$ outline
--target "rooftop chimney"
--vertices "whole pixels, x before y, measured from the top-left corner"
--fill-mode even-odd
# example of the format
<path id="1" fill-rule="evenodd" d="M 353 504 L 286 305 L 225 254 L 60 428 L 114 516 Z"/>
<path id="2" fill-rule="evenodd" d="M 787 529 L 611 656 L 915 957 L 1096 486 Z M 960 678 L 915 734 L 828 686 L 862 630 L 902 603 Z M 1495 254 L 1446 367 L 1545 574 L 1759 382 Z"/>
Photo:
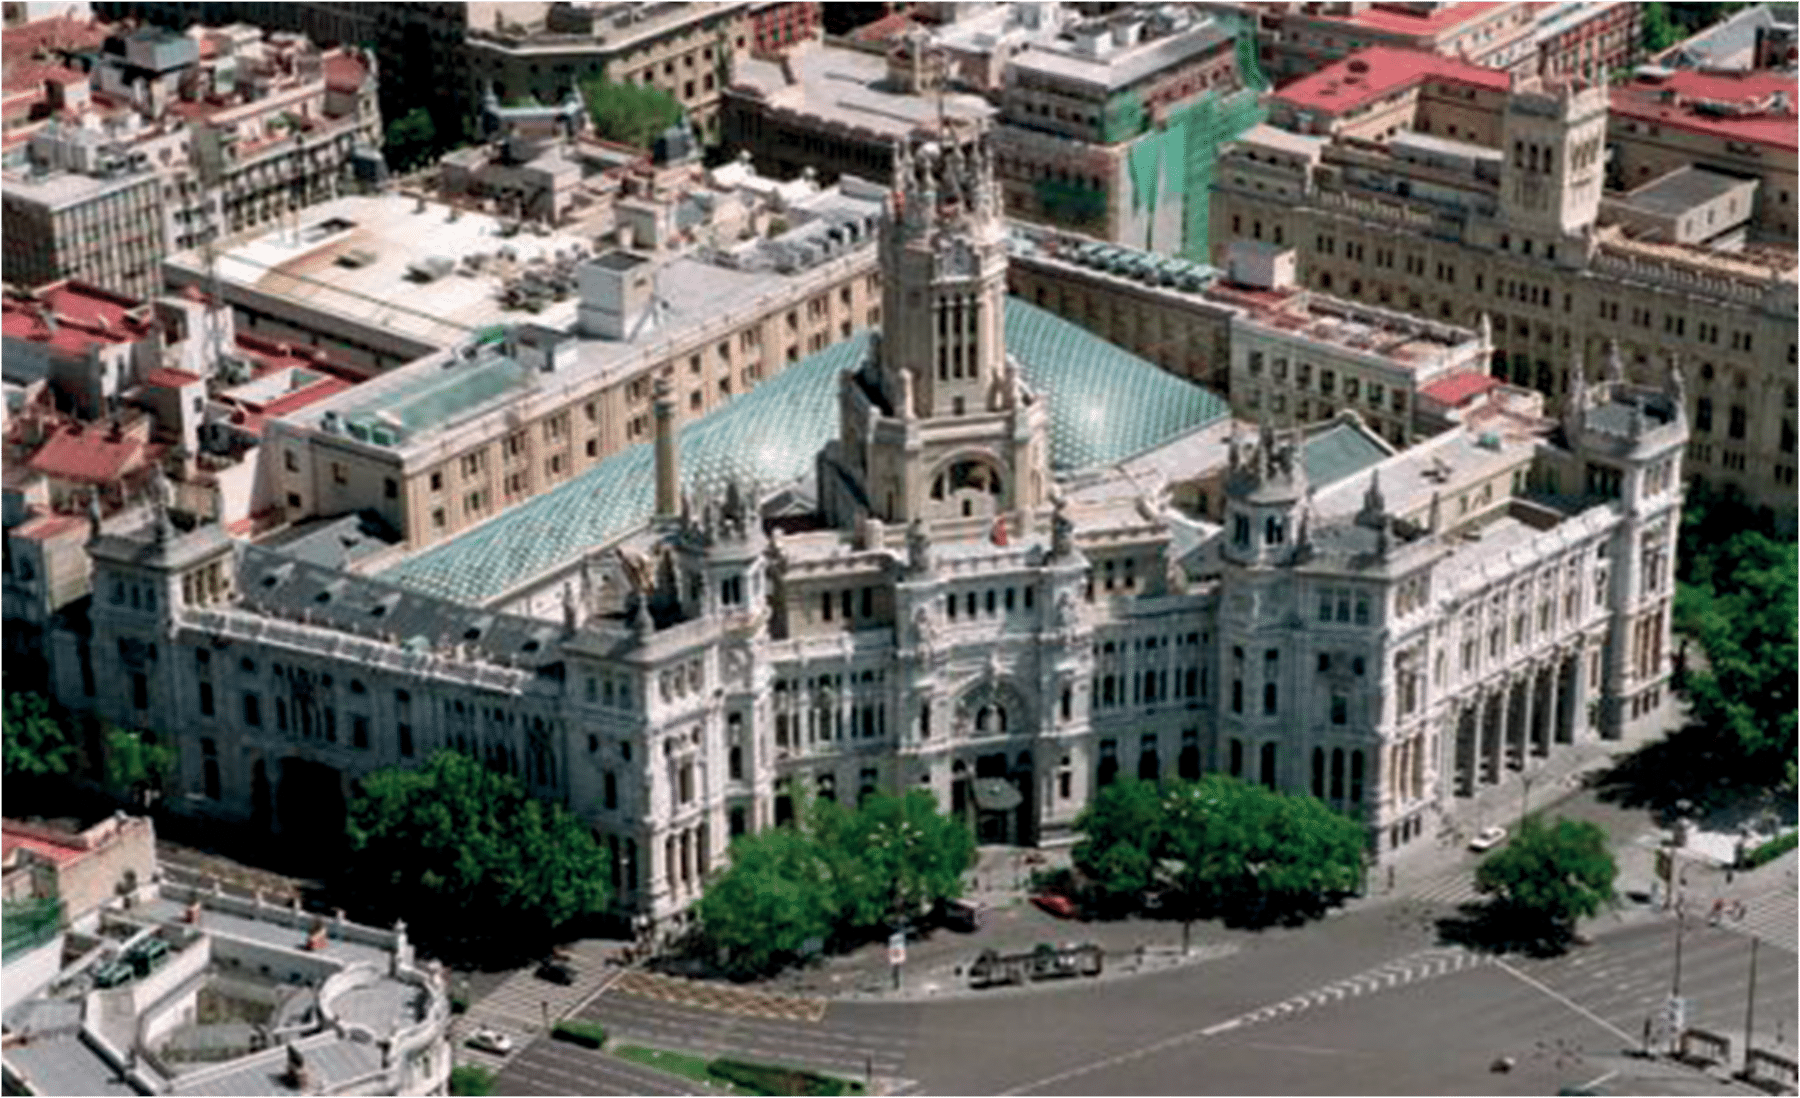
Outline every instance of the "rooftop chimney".
<path id="1" fill-rule="evenodd" d="M 658 519 L 672 519 L 679 514 L 679 473 L 674 424 L 675 409 L 669 381 L 665 378 L 658 378 L 655 383 L 653 408 L 654 426 L 656 506 L 655 514 Z"/>

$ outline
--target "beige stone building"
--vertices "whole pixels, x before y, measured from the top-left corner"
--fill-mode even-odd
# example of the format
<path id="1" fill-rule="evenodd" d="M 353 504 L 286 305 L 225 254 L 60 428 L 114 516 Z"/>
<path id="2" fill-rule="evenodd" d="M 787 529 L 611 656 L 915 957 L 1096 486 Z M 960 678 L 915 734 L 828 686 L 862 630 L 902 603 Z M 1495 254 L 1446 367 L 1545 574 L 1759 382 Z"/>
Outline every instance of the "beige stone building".
<path id="1" fill-rule="evenodd" d="M 442 540 L 576 476 L 619 450 L 650 440 L 653 387 L 666 378 L 681 421 L 698 418 L 795 362 L 880 321 L 881 298 L 872 232 L 881 192 L 852 184 L 789 201 L 787 231 L 771 239 L 750 239 L 712 257 L 615 249 L 591 256 L 584 242 L 557 234 L 504 237 L 496 219 L 393 196 L 351 198 L 319 208 L 297 244 L 281 233 L 246 240 L 220 257 L 219 270 L 242 332 L 320 346 L 381 375 L 266 424 L 262 489 L 288 522 L 365 510 L 378 514 L 410 548 Z M 506 289 L 530 278 L 553 294 L 534 315 L 506 305 Z M 204 284 L 206 270 L 192 254 L 170 261 L 169 277 L 178 284 Z M 491 342 L 492 326 L 527 320 L 502 344 Z M 331 271 L 329 290 L 306 272 Z"/>
<path id="2" fill-rule="evenodd" d="M 1348 298 L 1467 326 L 1491 316 L 1495 374 L 1541 390 L 1554 405 L 1566 399 L 1587 369 L 1618 356 L 1618 368 L 1637 378 L 1661 371 L 1674 357 L 1687 375 L 1690 474 L 1743 490 L 1752 501 L 1792 520 L 1795 496 L 1796 268 L 1793 248 L 1774 231 L 1793 202 L 1794 99 L 1773 93 L 1726 111 L 1671 94 L 1654 124 L 1633 117 L 1636 88 L 1608 89 L 1569 82 L 1513 88 L 1493 132 L 1422 133 L 1423 104 L 1413 126 L 1363 136 L 1310 137 L 1254 131 L 1227 151 L 1213 192 L 1215 262 L 1223 262 L 1233 239 L 1274 241 L 1295 249 L 1302 284 Z M 1663 219 L 1679 223 L 1741 192 L 1701 148 L 1747 156 L 1756 148 L 1772 166 L 1757 186 L 1756 202 L 1715 225 L 1722 247 L 1657 238 L 1602 216 L 1603 199 L 1656 208 Z M 1348 121 L 1372 106 L 1356 81 L 1353 59 L 1283 89 L 1276 112 Z M 1628 174 L 1676 129 L 1691 143 L 1678 172 L 1700 171 L 1699 187 L 1677 184 L 1656 195 L 1606 193 L 1607 149 Z M 1745 245 L 1730 250 L 1731 231 L 1739 230 Z"/>
<path id="3" fill-rule="evenodd" d="M 735 62 L 755 52 L 783 50 L 793 41 L 816 34 L 816 4 L 763 0 L 730 0 L 716 3 L 551 5 L 541 21 L 528 26 L 500 18 L 488 25 L 471 22 L 465 44 L 468 100 L 472 106 L 490 92 L 505 102 L 530 95 L 545 103 L 560 102 L 582 82 L 601 76 L 612 82 L 656 87 L 674 97 L 686 111 L 698 136 L 709 142 L 718 137 L 720 101 Z"/>

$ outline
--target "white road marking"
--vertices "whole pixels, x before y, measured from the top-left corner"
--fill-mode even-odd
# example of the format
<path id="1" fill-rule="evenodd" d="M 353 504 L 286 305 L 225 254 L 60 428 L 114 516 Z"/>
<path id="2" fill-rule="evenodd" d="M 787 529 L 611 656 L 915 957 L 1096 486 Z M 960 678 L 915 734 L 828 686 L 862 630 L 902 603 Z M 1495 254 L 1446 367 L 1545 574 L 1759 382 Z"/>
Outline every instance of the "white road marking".
<path id="1" fill-rule="evenodd" d="M 1563 1004 L 1597 1024 L 1619 1036 L 1629 1044 L 1634 1043 L 1637 1039 L 1593 1012 L 1537 980 L 1524 974 L 1504 960 L 1495 960 L 1495 964 L 1521 981 Z"/>

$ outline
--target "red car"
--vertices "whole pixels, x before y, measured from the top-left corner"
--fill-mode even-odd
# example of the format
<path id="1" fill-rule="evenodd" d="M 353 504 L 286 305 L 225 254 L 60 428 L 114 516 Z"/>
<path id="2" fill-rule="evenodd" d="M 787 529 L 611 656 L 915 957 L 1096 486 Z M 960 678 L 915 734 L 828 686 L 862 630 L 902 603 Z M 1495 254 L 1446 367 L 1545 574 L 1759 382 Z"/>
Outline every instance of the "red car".
<path id="1" fill-rule="evenodd" d="M 1080 916 L 1079 908 L 1069 897 L 1053 893 L 1043 893 L 1031 897 L 1031 902 L 1047 913 L 1060 918 L 1077 920 Z"/>

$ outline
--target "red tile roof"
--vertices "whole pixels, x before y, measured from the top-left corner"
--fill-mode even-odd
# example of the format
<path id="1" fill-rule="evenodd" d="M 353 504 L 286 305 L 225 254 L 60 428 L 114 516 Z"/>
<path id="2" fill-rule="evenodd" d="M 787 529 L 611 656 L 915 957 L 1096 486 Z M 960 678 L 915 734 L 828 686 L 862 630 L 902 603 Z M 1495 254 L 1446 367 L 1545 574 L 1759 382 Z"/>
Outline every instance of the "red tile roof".
<path id="1" fill-rule="evenodd" d="M 65 429 L 53 434 L 27 463 L 30 468 L 51 478 L 89 484 L 111 484 L 145 464 L 150 456 L 148 446 L 131 438 L 109 439 L 105 430 L 96 427 L 88 430 Z"/>
<path id="2" fill-rule="evenodd" d="M 1430 80 L 1455 82 L 1493 91 L 1506 91 L 1510 86 L 1510 75 L 1504 71 L 1486 68 L 1425 51 L 1375 45 L 1283 87 L 1273 95 L 1274 100 L 1299 109 L 1339 115 L 1374 102 L 1394 92 Z"/>
<path id="3" fill-rule="evenodd" d="M 302 387 L 291 391 L 257 409 L 263 417 L 275 417 L 289 413 L 352 387 L 349 383 L 335 377 L 322 376 Z"/>
<path id="4" fill-rule="evenodd" d="M 46 514 L 32 518 L 12 530 L 8 536 L 16 539 L 37 540 L 49 540 L 87 525 L 86 516 L 61 514 Z"/>
<path id="5" fill-rule="evenodd" d="M 145 384 L 159 388 L 180 388 L 203 381 L 200 376 L 187 371 L 170 368 L 154 368 L 145 375 Z"/>
<path id="6" fill-rule="evenodd" d="M 1661 77 L 1645 78 L 1611 90 L 1610 106 L 1613 114 L 1701 134 L 1792 151 L 1796 150 L 1800 124 L 1794 111 L 1800 84 L 1794 75 L 1764 71 L 1735 74 L 1677 71 Z M 1786 93 L 1786 109 L 1773 109 L 1772 97 L 1777 93 Z"/>
<path id="7" fill-rule="evenodd" d="M 1500 380 L 1490 375 L 1477 372 L 1469 372 L 1441 378 L 1426 385 L 1420 391 L 1421 395 L 1436 401 L 1448 407 L 1458 407 L 1475 396 L 1485 393 L 1501 384 Z"/>
<path id="8" fill-rule="evenodd" d="M 323 67 L 325 80 L 329 89 L 344 91 L 355 91 L 362 87 L 368 75 L 367 69 L 359 59 L 343 51 L 337 51 L 324 56 Z"/>
<path id="9" fill-rule="evenodd" d="M 38 57 L 41 53 L 78 52 L 95 49 L 102 45 L 110 31 L 102 25 L 66 16 L 46 18 L 7 28 L 0 40 L 0 60 L 7 64 Z"/>
<path id="10" fill-rule="evenodd" d="M 0 307 L 0 333 L 9 338 L 45 343 L 70 354 L 83 354 L 94 344 L 112 345 L 134 343 L 148 336 L 149 323 L 127 315 L 143 302 L 80 281 L 68 280 L 39 289 L 30 300 L 8 297 Z M 56 322 L 53 328 L 44 314 L 55 313 Z"/>
<path id="11" fill-rule="evenodd" d="M 55 843 L 32 836 L 16 835 L 8 830 L 0 840 L 0 855 L 10 862 L 15 852 L 21 848 L 42 856 L 58 866 L 67 865 L 80 859 L 86 852 L 82 850 Z"/>

